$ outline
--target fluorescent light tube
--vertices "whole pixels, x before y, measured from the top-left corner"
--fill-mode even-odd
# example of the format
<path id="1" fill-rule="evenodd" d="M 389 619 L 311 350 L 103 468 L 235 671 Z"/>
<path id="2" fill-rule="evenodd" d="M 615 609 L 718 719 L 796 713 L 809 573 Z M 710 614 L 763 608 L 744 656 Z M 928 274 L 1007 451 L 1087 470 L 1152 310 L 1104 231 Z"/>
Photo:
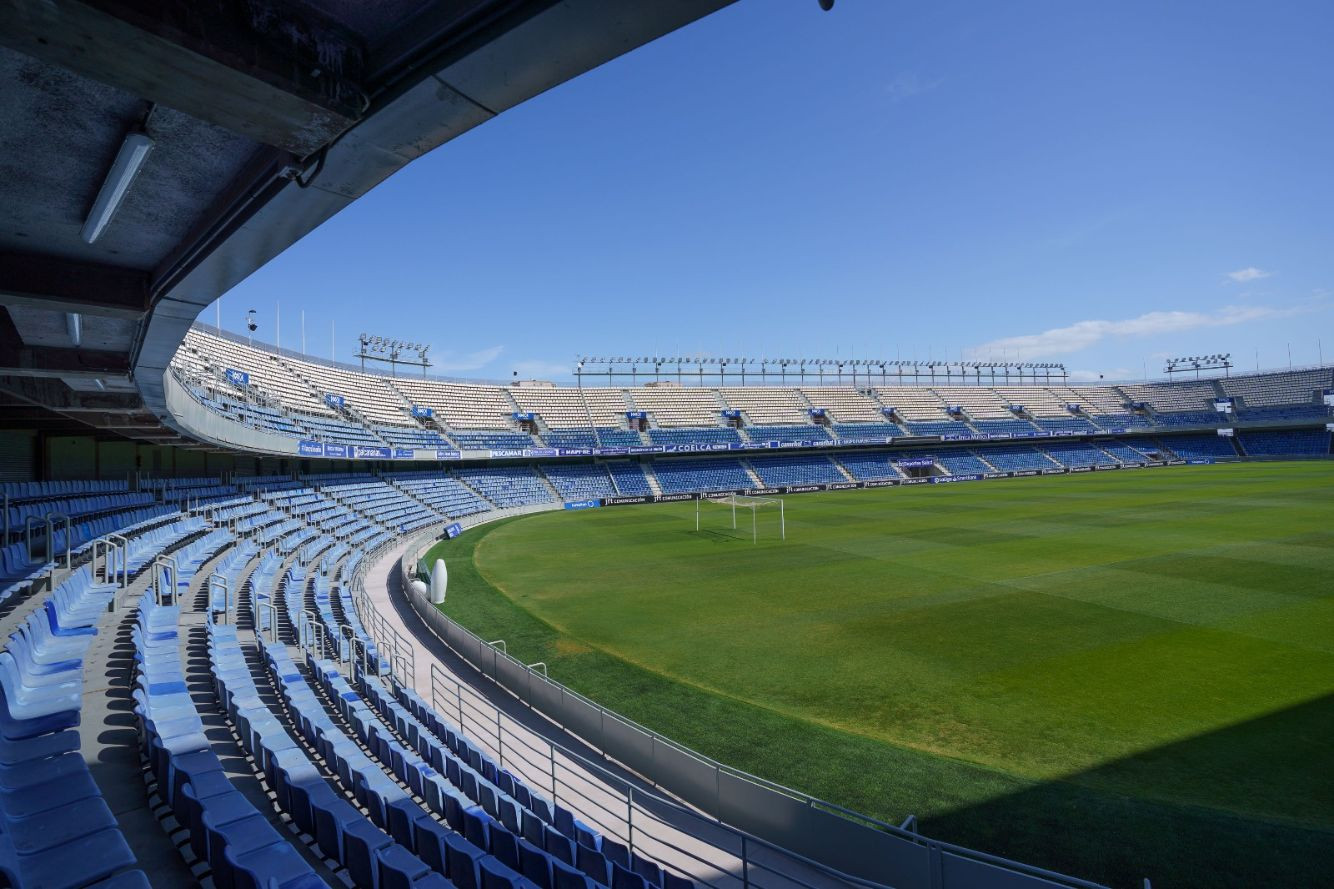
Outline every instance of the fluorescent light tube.
<path id="1" fill-rule="evenodd" d="M 154 141 L 143 132 L 131 132 L 126 137 L 98 194 L 91 211 L 81 231 L 82 238 L 90 245 L 98 239 L 114 216 L 147 157 L 154 146 Z"/>

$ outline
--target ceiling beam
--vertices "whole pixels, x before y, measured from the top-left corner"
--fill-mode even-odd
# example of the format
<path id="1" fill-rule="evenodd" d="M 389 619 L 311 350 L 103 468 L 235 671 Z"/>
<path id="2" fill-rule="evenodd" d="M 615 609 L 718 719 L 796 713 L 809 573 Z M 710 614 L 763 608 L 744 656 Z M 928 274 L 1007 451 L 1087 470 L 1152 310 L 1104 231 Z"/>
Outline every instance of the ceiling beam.
<path id="1" fill-rule="evenodd" d="M 305 159 L 361 119 L 367 101 L 359 83 L 366 53 L 358 39 L 305 4 L 280 0 L 261 5 L 231 0 L 203 3 L 191 0 L 0 0 L 0 44 L 190 115 Z"/>
<path id="2" fill-rule="evenodd" d="M 104 316 L 138 321 L 150 307 L 148 273 L 119 267 L 81 262 L 34 254 L 0 251 L 0 304 Z"/>
<path id="3" fill-rule="evenodd" d="M 21 345 L 6 344 L 0 346 L 0 375 L 64 379 L 74 376 L 95 377 L 129 377 L 130 363 L 128 354 L 121 352 L 66 348 L 32 347 Z"/>

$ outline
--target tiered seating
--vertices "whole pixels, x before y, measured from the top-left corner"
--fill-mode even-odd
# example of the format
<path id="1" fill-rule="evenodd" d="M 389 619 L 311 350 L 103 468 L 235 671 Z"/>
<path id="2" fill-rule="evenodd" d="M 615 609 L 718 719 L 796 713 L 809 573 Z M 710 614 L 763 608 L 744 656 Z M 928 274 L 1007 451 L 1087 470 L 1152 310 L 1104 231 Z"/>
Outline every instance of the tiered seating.
<path id="1" fill-rule="evenodd" d="M 145 506 L 154 502 L 153 494 L 146 492 L 130 493 L 114 493 L 80 497 L 71 497 L 57 500 L 47 499 L 25 502 L 9 506 L 7 516 L 11 533 L 22 530 L 28 517 L 44 521 L 47 512 L 55 512 L 73 519 Z"/>
<path id="2" fill-rule="evenodd" d="M 366 429 L 352 424 L 340 419 L 310 417 L 303 420 L 304 425 L 310 430 L 310 434 L 318 440 L 346 445 L 381 446 L 382 442 Z"/>
<path id="3" fill-rule="evenodd" d="M 177 608 L 142 605 L 134 636 L 137 655 L 136 710 L 150 765 L 165 802 L 171 806 L 178 822 L 189 830 L 191 846 L 200 859 L 209 862 L 217 886 L 280 886 L 307 889 L 326 886 L 289 842 L 228 779 L 207 735 L 186 685 L 177 636 Z M 290 774 L 292 757 L 287 757 L 284 770 Z M 270 747 L 276 758 L 279 748 Z"/>
<path id="4" fill-rule="evenodd" d="M 1128 413 L 1126 406 L 1127 398 L 1113 386 L 1075 386 L 1073 387 L 1051 387 L 1052 393 L 1059 399 L 1068 403 L 1080 404 L 1086 414 L 1119 415 Z"/>
<path id="5" fill-rule="evenodd" d="M 798 390 L 790 388 L 766 387 L 730 387 L 718 390 L 729 408 L 741 410 L 751 424 L 767 426 L 786 426 L 808 423 L 808 406 Z"/>
<path id="6" fill-rule="evenodd" d="M 1058 462 L 1070 468 L 1087 466 L 1114 465 L 1117 461 L 1107 453 L 1091 444 L 1080 442 L 1064 442 L 1040 445 L 1039 449 Z"/>
<path id="7" fill-rule="evenodd" d="M 1189 426 L 1208 426 L 1217 425 L 1222 422 L 1227 422 L 1226 416 L 1214 410 L 1207 411 L 1185 411 L 1155 414 L 1154 419 L 1159 425 L 1184 427 Z"/>
<path id="8" fill-rule="evenodd" d="M 7 886 L 87 887 L 133 864 L 135 860 L 79 749 L 83 658 L 97 633 L 96 625 L 115 593 L 115 586 L 94 584 L 90 571 L 83 569 L 70 575 L 10 637 L 5 651 L 0 654 L 0 873 Z M 141 872 L 124 876 L 127 886 L 148 886 Z"/>
<path id="9" fill-rule="evenodd" d="M 320 489 L 322 493 L 351 508 L 373 517 L 377 521 L 401 532 L 418 529 L 442 520 L 440 515 L 382 480 L 363 477 L 359 480 L 348 480 L 325 485 Z"/>
<path id="10" fill-rule="evenodd" d="M 396 447 L 430 449 L 450 446 L 436 431 L 419 427 L 391 427 L 377 426 L 374 431 L 378 436 Z"/>
<path id="11" fill-rule="evenodd" d="M 790 425 L 758 425 L 746 427 L 745 432 L 751 441 L 759 443 L 775 441 L 787 443 L 807 441 L 828 440 L 830 436 L 828 431 L 824 427 L 809 423 Z"/>
<path id="12" fill-rule="evenodd" d="M 970 436 L 974 434 L 969 425 L 963 421 L 951 420 L 937 420 L 933 421 L 909 421 L 904 424 L 910 435 L 927 436 L 936 436 L 955 435 Z"/>
<path id="13" fill-rule="evenodd" d="M 1039 429 L 1044 431 L 1061 432 L 1090 433 L 1098 431 L 1098 427 L 1084 417 L 1068 415 L 1064 417 L 1038 417 L 1033 421 Z"/>
<path id="14" fill-rule="evenodd" d="M 934 392 L 948 405 L 956 405 L 962 408 L 969 417 L 982 420 L 991 419 L 1002 420 L 1013 417 L 1013 412 L 1009 409 L 1008 404 L 995 390 L 976 386 L 962 387 L 933 387 Z"/>
<path id="15" fill-rule="evenodd" d="M 945 450 L 936 453 L 936 461 L 951 475 L 963 475 L 984 474 L 992 471 L 987 465 L 970 451 L 958 450 Z"/>
<path id="16" fill-rule="evenodd" d="M 751 457 L 748 461 L 765 486 L 776 486 L 837 483 L 847 481 L 830 459 L 822 455 L 776 455 L 772 456 Z"/>
<path id="17" fill-rule="evenodd" d="M 708 428 L 679 428 L 667 429 L 655 428 L 647 431 L 651 442 L 656 445 L 673 445 L 679 447 L 703 446 L 715 444 L 739 444 L 742 440 L 737 430 L 730 427 L 713 426 Z"/>
<path id="18" fill-rule="evenodd" d="M 799 390 L 814 407 L 825 409 L 833 423 L 845 423 L 878 422 L 883 420 L 882 408 L 879 404 L 858 390 L 850 387 L 803 387 Z"/>
<path id="19" fill-rule="evenodd" d="M 613 481 L 619 496 L 643 496 L 653 494 L 648 480 L 640 464 L 629 461 L 618 461 L 608 461 L 605 466 Z"/>
<path id="20" fill-rule="evenodd" d="M 878 422 L 844 422 L 834 423 L 830 429 L 835 438 L 849 442 L 876 440 L 901 436 L 905 434 L 903 428 L 892 422 L 880 421 Z"/>
<path id="21" fill-rule="evenodd" d="M 1121 390 L 1133 401 L 1146 403 L 1157 413 L 1187 412 L 1211 410 L 1216 393 L 1211 383 L 1203 382 L 1139 384 L 1120 386 Z"/>
<path id="22" fill-rule="evenodd" d="M 318 417 L 334 417 L 336 413 L 317 397 L 309 384 L 297 376 L 276 353 L 195 329 L 188 330 L 182 346 L 174 359 L 184 369 L 191 367 L 203 374 L 202 382 L 216 393 L 228 394 L 243 402 L 247 401 L 246 391 L 224 380 L 223 375 L 227 368 L 244 372 L 249 375 L 249 388 L 271 406 L 280 405 L 287 410 Z M 192 364 L 186 361 L 186 355 L 197 360 Z"/>
<path id="23" fill-rule="evenodd" d="M 411 404 L 432 409 L 435 418 L 454 429 L 481 430 L 507 430 L 512 428 L 512 416 L 517 408 L 504 387 L 477 384 L 448 383 L 432 380 L 420 380 L 404 377 L 393 380 L 393 385 L 406 396 Z"/>
<path id="24" fill-rule="evenodd" d="M 946 419 L 945 402 L 930 389 L 907 386 L 886 386 L 874 388 L 875 394 L 883 405 L 894 409 L 899 417 L 911 421 L 936 421 Z"/>
<path id="25" fill-rule="evenodd" d="M 1116 432 L 1138 428 L 1145 428 L 1153 425 L 1149 417 L 1131 412 L 1114 413 L 1090 414 L 1090 420 L 1101 429 Z"/>
<path id="26" fill-rule="evenodd" d="M 1069 415 L 1067 404 L 1078 403 L 1073 394 L 1064 389 L 1035 386 L 999 386 L 995 390 L 1006 405 L 1022 406 L 1029 415 L 1039 418 L 1045 417 L 1052 418 L 1064 417 Z"/>
<path id="27" fill-rule="evenodd" d="M 664 493 L 682 493 L 698 491 L 720 491 L 750 489 L 756 485 L 737 459 L 700 458 L 685 460 L 656 460 L 653 465 L 654 472 L 661 488 Z"/>
<path id="28" fill-rule="evenodd" d="M 647 386 L 631 390 L 635 408 L 649 413 L 659 427 L 708 427 L 717 425 L 723 407 L 716 392 L 711 389 L 682 387 L 663 384 Z"/>
<path id="29" fill-rule="evenodd" d="M 541 469 L 562 498 L 567 501 L 595 499 L 617 496 L 616 490 L 605 466 L 601 464 L 547 464 Z"/>
<path id="30" fill-rule="evenodd" d="M 489 504 L 455 478 L 434 472 L 400 473 L 389 476 L 393 483 L 437 511 L 452 518 L 460 517 L 486 511 L 491 508 Z"/>
<path id="31" fill-rule="evenodd" d="M 1318 402 L 1321 390 L 1332 386 L 1331 371 L 1328 367 L 1315 370 L 1284 372 L 1280 373 L 1228 378 L 1220 381 L 1223 390 L 1229 396 L 1242 398 L 1244 408 L 1261 408 L 1310 404 Z"/>
<path id="32" fill-rule="evenodd" d="M 986 445 L 974 449 L 975 453 L 999 471 L 1009 472 L 1060 468 L 1057 463 L 1033 447 L 1024 445 Z"/>
<path id="33" fill-rule="evenodd" d="M 462 450 L 523 449 L 534 447 L 536 443 L 531 435 L 512 431 L 455 429 L 450 434 Z"/>
<path id="34" fill-rule="evenodd" d="M 1099 446 L 1106 452 L 1119 461 L 1125 463 L 1143 463 L 1151 459 L 1145 452 L 1125 442 L 1119 440 L 1098 442 Z"/>
<path id="35" fill-rule="evenodd" d="M 533 468 L 528 466 L 469 468 L 455 470 L 455 476 L 498 506 L 505 507 L 529 505 L 553 501 L 551 493 L 538 476 Z"/>
<path id="36" fill-rule="evenodd" d="M 901 473 L 891 464 L 889 451 L 864 451 L 839 454 L 836 459 L 857 481 L 870 481 L 901 477 Z"/>
<path id="37" fill-rule="evenodd" d="M 597 436 L 592 428 L 578 429 L 551 430 L 542 436 L 546 446 L 560 448 L 592 448 L 598 446 Z"/>
<path id="38" fill-rule="evenodd" d="M 588 430 L 598 422 L 617 423 L 625 415 L 624 397 L 616 390 L 602 390 L 616 393 L 613 402 L 616 408 L 609 421 L 606 417 L 608 412 L 604 407 L 599 411 L 600 419 L 595 421 L 590 414 L 591 406 L 586 406 L 585 390 L 578 388 L 522 385 L 510 387 L 510 391 L 520 411 L 536 413 L 550 430 L 580 429 Z M 603 402 L 598 402 L 600 409 Z"/>
<path id="39" fill-rule="evenodd" d="M 601 447 L 629 447 L 642 446 L 644 443 L 639 432 L 625 429 L 609 427 L 597 427 L 597 438 Z"/>
<path id="40" fill-rule="evenodd" d="M 1224 437 L 1213 434 L 1195 434 L 1191 435 L 1180 435 L 1159 439 L 1160 443 L 1183 459 L 1213 458 L 1224 457 L 1234 458 L 1238 455 L 1231 442 Z"/>
<path id="41" fill-rule="evenodd" d="M 1011 417 L 1004 419 L 972 419 L 970 423 L 979 433 L 992 435 L 999 434 L 1022 435 L 1030 435 L 1036 430 L 1034 424 L 1021 418 Z"/>
<path id="42" fill-rule="evenodd" d="M 308 382 L 322 398 L 326 395 L 341 396 L 346 404 L 374 425 L 393 426 L 415 426 L 407 405 L 397 391 L 392 388 L 392 379 L 373 373 L 341 368 L 330 364 L 284 356 L 283 361 L 294 373 Z"/>
<path id="43" fill-rule="evenodd" d="M 1240 432 L 1238 436 L 1243 449 L 1248 456 L 1307 456 L 1328 455 L 1330 451 L 1330 433 L 1323 429 L 1307 429 L 1305 430 L 1253 431 Z"/>

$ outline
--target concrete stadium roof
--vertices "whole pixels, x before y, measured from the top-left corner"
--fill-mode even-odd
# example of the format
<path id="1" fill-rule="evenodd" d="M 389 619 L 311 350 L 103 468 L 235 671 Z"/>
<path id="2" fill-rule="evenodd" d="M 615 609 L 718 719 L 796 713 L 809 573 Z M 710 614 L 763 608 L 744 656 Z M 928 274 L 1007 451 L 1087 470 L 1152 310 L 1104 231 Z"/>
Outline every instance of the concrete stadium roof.
<path id="1" fill-rule="evenodd" d="M 162 375 L 192 320 L 212 301 L 402 166 L 513 106 L 732 2 L 728 0 L 379 0 L 225 0 L 207 5 L 185 0 L 22 0 L 0 4 L 0 283 L 0 390 L 19 402 L 44 407 L 119 434 L 146 440 L 181 442 L 163 396 Z M 144 132 L 154 141 L 152 152 L 102 236 L 87 244 L 80 232 L 128 132 Z"/>

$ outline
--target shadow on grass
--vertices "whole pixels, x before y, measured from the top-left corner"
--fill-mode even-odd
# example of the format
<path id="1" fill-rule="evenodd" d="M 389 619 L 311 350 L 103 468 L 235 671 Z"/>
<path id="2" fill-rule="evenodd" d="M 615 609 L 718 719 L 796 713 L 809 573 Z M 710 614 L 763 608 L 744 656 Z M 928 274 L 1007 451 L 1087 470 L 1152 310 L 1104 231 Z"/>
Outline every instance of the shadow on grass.
<path id="1" fill-rule="evenodd" d="M 1120 886 L 1138 885 L 1147 876 L 1156 888 L 1194 886 L 1228 887 L 1329 885 L 1334 866 L 1334 750 L 1334 694 L 1269 715 L 1104 764 L 1097 768 L 923 819 L 920 831 L 930 836 Z M 1128 795 L 1115 789 L 1136 786 L 1167 797 L 1175 794 L 1172 778 L 1184 763 L 1197 770 L 1204 765 L 1234 791 L 1235 814 L 1215 808 Z M 1242 814 L 1251 804 L 1248 790 L 1266 777 L 1303 790 L 1302 811 L 1261 816 Z"/>

